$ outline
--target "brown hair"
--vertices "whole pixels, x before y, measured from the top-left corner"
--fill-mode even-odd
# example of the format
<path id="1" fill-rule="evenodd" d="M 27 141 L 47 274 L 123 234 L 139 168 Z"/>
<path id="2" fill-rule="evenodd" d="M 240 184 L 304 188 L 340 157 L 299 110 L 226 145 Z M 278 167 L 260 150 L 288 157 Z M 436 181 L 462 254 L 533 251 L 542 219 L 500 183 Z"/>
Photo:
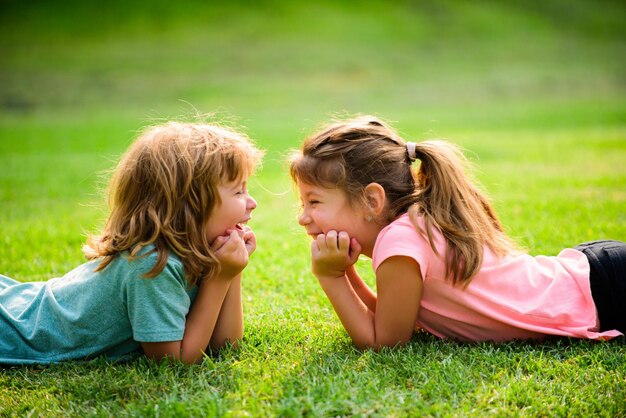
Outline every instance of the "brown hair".
<path id="1" fill-rule="evenodd" d="M 254 170 L 262 155 L 246 136 L 218 126 L 199 123 L 171 122 L 145 129 L 127 151 L 115 170 L 109 186 L 109 202 L 110 212 L 101 235 L 89 237 L 83 251 L 88 259 L 103 258 L 96 271 L 104 269 L 121 252 L 128 251 L 131 258 L 136 256 L 145 246 L 153 244 L 158 255 L 155 266 L 144 276 L 148 278 L 157 276 L 167 264 L 168 251 L 172 251 L 181 258 L 189 284 L 195 284 L 201 279 L 211 277 L 219 271 L 219 262 L 209 247 L 205 231 L 214 207 L 219 203 L 218 184 L 248 177 Z"/>
<path id="2" fill-rule="evenodd" d="M 427 237 L 432 248 L 436 252 L 432 230 L 440 230 L 448 245 L 446 260 L 446 273 L 453 283 L 466 285 L 477 272 L 482 264 L 484 245 L 488 247 L 498 256 L 504 256 L 515 249 L 515 245 L 506 235 L 489 201 L 464 173 L 466 159 L 456 146 L 441 140 L 424 141 L 416 144 L 414 157 L 421 162 L 417 170 L 412 166 L 413 159 L 409 157 L 405 141 L 384 122 L 373 116 L 362 116 L 353 119 L 332 124 L 306 139 L 300 151 L 292 157 L 290 171 L 292 180 L 325 187 L 337 187 L 345 191 L 351 202 L 364 202 L 363 190 L 369 183 L 379 183 L 385 191 L 388 205 L 383 221 L 386 225 L 405 212 L 409 212 L 414 223 L 417 227 L 417 216 L 424 217 L 425 231 L 419 231 Z"/>

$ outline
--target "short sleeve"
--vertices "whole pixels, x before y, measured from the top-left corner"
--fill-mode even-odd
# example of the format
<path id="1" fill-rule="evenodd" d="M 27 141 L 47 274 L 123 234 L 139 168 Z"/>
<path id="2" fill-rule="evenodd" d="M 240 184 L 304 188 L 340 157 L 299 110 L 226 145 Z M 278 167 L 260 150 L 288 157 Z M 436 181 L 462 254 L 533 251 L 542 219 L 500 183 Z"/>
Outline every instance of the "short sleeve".
<path id="1" fill-rule="evenodd" d="M 423 277 L 426 277 L 429 269 L 429 260 L 428 255 L 433 251 L 424 237 L 420 235 L 416 228 L 406 215 L 391 223 L 379 233 L 376 241 L 372 256 L 372 263 L 374 271 L 388 258 L 396 256 L 405 256 L 413 259 L 418 263 Z"/>
<path id="2" fill-rule="evenodd" d="M 182 264 L 177 261 L 170 259 L 161 273 L 153 278 L 145 278 L 141 275 L 149 269 L 137 268 L 132 276 L 127 280 L 126 291 L 126 298 L 128 313 L 134 340 L 140 342 L 153 342 L 176 341 L 182 340 L 184 333 L 186 317 L 190 307 L 191 301 L 187 291 Z M 154 261 L 154 257 L 145 257 L 146 262 Z"/>

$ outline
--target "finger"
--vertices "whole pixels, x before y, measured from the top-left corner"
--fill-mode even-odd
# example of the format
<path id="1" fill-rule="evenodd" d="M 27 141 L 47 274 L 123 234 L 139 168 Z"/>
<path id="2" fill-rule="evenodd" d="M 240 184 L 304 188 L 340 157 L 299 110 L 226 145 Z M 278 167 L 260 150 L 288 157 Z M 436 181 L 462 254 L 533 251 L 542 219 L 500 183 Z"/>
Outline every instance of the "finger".
<path id="1" fill-rule="evenodd" d="M 320 252 L 320 248 L 318 244 L 317 245 L 317 240 L 313 240 L 312 242 L 311 240 L 311 255 L 314 255 Z"/>
<path id="2" fill-rule="evenodd" d="M 343 252 L 348 253 L 350 248 L 350 238 L 347 232 L 343 231 L 341 231 L 340 233 L 339 231 L 337 242 L 338 240 L 338 247 L 341 252 Z"/>
<path id="3" fill-rule="evenodd" d="M 232 229 L 228 228 L 226 232 L 229 234 L 232 234 L 233 231 L 237 233 L 238 235 L 239 236 L 243 238 L 244 233 L 243 229 L 235 228 L 236 229 Z"/>
<path id="4" fill-rule="evenodd" d="M 357 238 L 352 238 L 350 241 L 350 245 L 349 256 L 351 260 L 351 261 L 356 262 L 362 250 L 362 246 L 360 244 L 356 239 Z"/>
<path id="5" fill-rule="evenodd" d="M 237 243 L 244 240 L 243 239 L 242 231 L 237 230 L 233 230 L 230 234 L 230 239 Z"/>
<path id="6" fill-rule="evenodd" d="M 333 249 L 337 248 L 337 232 L 333 230 L 330 230 L 326 235 L 326 239 L 325 239 L 327 247 Z"/>
<path id="7" fill-rule="evenodd" d="M 256 237 L 254 233 L 250 230 L 251 231 L 247 231 L 244 237 L 244 243 L 247 251 L 250 256 L 255 250 L 256 248 Z"/>
<path id="8" fill-rule="evenodd" d="M 238 234 L 236 230 L 231 230 L 230 235 L 226 238 L 226 242 L 220 247 L 218 251 L 221 252 L 226 252 L 233 251 L 240 245 L 241 241 L 241 239 Z"/>
<path id="9" fill-rule="evenodd" d="M 224 244 L 229 238 L 228 236 L 218 236 L 210 245 L 211 250 L 215 251 L 222 247 Z"/>
<path id="10" fill-rule="evenodd" d="M 249 239 L 251 238 L 249 237 L 255 238 L 255 235 L 253 231 L 249 228 L 247 229 L 249 230 L 244 231 L 243 240 L 246 241 Z"/>
<path id="11" fill-rule="evenodd" d="M 256 249 L 256 242 L 249 242 L 245 244 L 245 249 L 249 256 L 253 254 Z"/>
<path id="12" fill-rule="evenodd" d="M 315 241 L 318 251 L 321 251 L 327 248 L 326 237 L 326 235 L 325 234 L 321 234 L 319 235 L 318 235 Z"/>

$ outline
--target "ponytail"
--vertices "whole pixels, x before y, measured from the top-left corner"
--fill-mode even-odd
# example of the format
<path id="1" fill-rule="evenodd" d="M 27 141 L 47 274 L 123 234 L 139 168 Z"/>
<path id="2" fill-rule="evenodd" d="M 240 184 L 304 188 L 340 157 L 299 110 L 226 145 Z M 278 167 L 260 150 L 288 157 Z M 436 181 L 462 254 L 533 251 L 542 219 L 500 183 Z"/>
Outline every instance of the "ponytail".
<path id="1" fill-rule="evenodd" d="M 467 160 L 456 146 L 447 142 L 434 140 L 417 143 L 415 147 L 415 157 L 421 162 L 416 178 L 417 201 L 408 213 L 417 227 L 417 215 L 423 216 L 425 230 L 420 230 L 428 239 L 432 249 L 436 252 L 432 233 L 435 229 L 440 231 L 448 244 L 448 249 L 446 255 L 446 277 L 451 277 L 453 283 L 467 285 L 471 279 L 479 270 L 483 260 L 484 247 L 487 246 L 497 256 L 504 256 L 516 247 L 504 233 L 502 227 L 489 201 L 467 177 L 464 169 L 467 164 Z"/>

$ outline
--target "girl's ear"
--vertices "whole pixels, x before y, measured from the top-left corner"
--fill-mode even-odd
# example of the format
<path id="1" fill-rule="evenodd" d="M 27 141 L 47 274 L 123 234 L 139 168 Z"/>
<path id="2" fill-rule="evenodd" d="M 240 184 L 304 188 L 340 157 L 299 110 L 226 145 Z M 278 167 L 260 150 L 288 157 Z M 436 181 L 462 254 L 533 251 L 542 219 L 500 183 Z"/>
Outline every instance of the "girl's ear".
<path id="1" fill-rule="evenodd" d="M 384 188 L 379 184 L 374 182 L 369 184 L 365 187 L 364 192 L 365 199 L 367 203 L 368 208 L 371 210 L 373 215 L 376 216 L 380 215 L 383 211 L 385 207 L 386 201 L 386 194 Z"/>

